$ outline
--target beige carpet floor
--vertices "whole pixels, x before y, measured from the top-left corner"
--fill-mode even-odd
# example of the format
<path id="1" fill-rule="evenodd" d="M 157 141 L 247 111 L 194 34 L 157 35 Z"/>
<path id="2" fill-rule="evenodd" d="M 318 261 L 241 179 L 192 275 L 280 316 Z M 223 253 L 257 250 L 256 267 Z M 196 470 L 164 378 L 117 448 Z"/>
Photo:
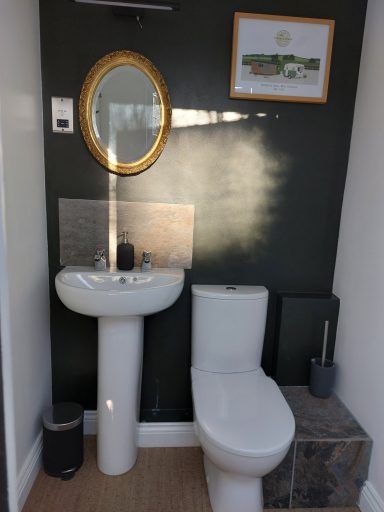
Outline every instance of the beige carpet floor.
<path id="1" fill-rule="evenodd" d="M 96 459 L 96 436 L 85 436 L 85 445 L 84 464 L 71 481 L 65 481 L 47 476 L 44 472 L 40 471 L 22 512 L 198 512 L 211 512 L 207 490 L 203 472 L 202 453 L 200 448 L 140 448 L 137 462 L 132 470 L 122 476 L 106 476 L 97 470 Z"/>
<path id="2" fill-rule="evenodd" d="M 72 480 L 65 481 L 47 476 L 44 472 L 40 471 L 22 512 L 212 512 L 210 505 L 204 475 L 201 448 L 160 448 L 140 449 L 138 459 L 134 468 L 124 475 L 112 477 L 104 475 L 96 467 L 96 436 L 85 436 L 84 464 Z M 359 508 L 329 509 L 294 509 L 289 512 L 359 512 Z M 282 509 L 278 512 L 288 512 Z"/>

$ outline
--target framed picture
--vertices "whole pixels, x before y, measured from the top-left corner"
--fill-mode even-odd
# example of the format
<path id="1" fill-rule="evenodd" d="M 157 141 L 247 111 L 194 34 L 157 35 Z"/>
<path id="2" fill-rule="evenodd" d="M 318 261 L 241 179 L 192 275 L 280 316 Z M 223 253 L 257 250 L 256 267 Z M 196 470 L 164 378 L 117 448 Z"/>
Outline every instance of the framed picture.
<path id="1" fill-rule="evenodd" d="M 334 27 L 334 20 L 302 18 L 236 12 L 234 18 L 230 98 L 318 103 L 325 103 L 327 98 Z"/>

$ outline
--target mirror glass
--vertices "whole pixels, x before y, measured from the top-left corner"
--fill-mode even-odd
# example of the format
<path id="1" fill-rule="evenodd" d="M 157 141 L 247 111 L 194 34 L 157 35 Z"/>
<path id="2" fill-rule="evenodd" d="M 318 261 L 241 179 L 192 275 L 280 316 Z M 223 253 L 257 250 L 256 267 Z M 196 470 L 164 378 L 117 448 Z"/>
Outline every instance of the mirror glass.
<path id="1" fill-rule="evenodd" d="M 134 52 L 122 51 L 104 56 L 91 70 L 84 83 L 80 99 L 80 123 L 85 141 L 95 158 L 110 171 L 120 175 L 136 174 L 146 169 L 158 158 L 164 147 L 170 130 L 171 110 L 168 93 L 164 80 L 150 61 L 141 55 Z"/>
<path id="2" fill-rule="evenodd" d="M 160 110 L 159 99 L 154 85 L 144 73 L 138 69 L 131 66 L 125 65 L 112 70 L 101 80 L 94 94 L 92 109 L 92 121 L 96 136 L 101 146 L 106 150 L 113 161 L 127 163 L 137 161 L 146 154 L 155 142 L 159 132 L 160 124 Z"/>

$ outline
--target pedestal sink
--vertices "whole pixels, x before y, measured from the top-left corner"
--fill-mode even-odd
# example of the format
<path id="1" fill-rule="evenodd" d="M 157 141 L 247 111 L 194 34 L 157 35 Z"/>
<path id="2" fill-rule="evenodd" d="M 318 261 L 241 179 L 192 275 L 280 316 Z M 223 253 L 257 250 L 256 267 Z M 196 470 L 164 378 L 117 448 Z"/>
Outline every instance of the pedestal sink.
<path id="1" fill-rule="evenodd" d="M 57 274 L 55 281 L 57 293 L 64 305 L 75 312 L 90 316 L 98 317 L 98 398 L 97 402 L 98 422 L 97 460 L 99 469 L 104 473 L 110 475 L 118 475 L 126 472 L 134 465 L 137 457 L 137 425 L 140 406 L 140 390 L 143 344 L 143 317 L 164 310 L 173 304 L 180 295 L 184 284 L 184 271 L 180 269 L 154 269 L 149 272 L 141 272 L 139 268 L 131 271 L 96 271 L 90 267 L 66 267 Z"/>

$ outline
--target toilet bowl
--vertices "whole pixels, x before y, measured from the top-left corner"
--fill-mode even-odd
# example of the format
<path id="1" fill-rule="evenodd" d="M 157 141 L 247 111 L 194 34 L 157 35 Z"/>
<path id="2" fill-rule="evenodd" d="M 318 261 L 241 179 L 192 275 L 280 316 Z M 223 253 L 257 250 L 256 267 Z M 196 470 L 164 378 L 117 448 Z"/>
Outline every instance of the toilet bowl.
<path id="1" fill-rule="evenodd" d="M 261 350 L 264 334 L 268 291 L 263 287 L 229 287 L 214 285 L 193 285 L 192 332 L 192 367 L 191 371 L 195 429 L 204 453 L 204 465 L 212 508 L 214 512 L 259 512 L 263 509 L 262 477 L 272 471 L 285 458 L 294 436 L 295 424 L 293 415 L 285 399 L 275 382 L 265 374 L 260 366 Z"/>

